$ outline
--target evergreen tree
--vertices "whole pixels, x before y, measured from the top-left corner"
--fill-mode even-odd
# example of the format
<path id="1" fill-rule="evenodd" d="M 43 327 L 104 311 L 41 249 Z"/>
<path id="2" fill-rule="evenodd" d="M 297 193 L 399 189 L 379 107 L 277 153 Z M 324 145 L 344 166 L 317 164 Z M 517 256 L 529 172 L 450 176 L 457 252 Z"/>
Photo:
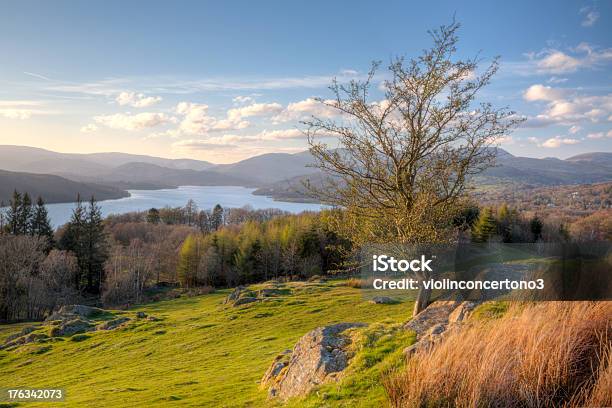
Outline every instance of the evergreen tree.
<path id="1" fill-rule="evenodd" d="M 157 224 L 161 221 L 159 210 L 155 208 L 150 208 L 152 209 L 149 209 L 146 217 L 146 221 L 149 223 L 153 224 Z"/>
<path id="2" fill-rule="evenodd" d="M 37 200 L 32 219 L 31 226 L 31 234 L 40 236 L 46 238 L 48 243 L 46 250 L 48 252 L 52 247 L 54 243 L 54 237 L 53 230 L 50 224 L 48 213 L 43 200 L 42 197 L 39 196 Z"/>
<path id="3" fill-rule="evenodd" d="M 10 234 L 17 235 L 19 234 L 19 226 L 20 210 L 22 203 L 22 198 L 20 193 L 16 190 L 14 190 L 7 214 L 7 229 Z"/>
<path id="4" fill-rule="evenodd" d="M 496 229 L 496 222 L 491 209 L 486 207 L 481 213 L 478 220 L 474 226 L 472 234 L 472 240 L 475 242 L 487 242 L 493 235 Z"/>
<path id="5" fill-rule="evenodd" d="M 211 230 L 214 231 L 218 230 L 223 224 L 223 217 L 224 211 L 221 205 L 217 204 L 213 209 L 210 219 L 211 226 Z"/>
<path id="6" fill-rule="evenodd" d="M 536 242 L 540 239 L 542 238 L 543 224 L 543 223 L 540 218 L 536 215 L 531 219 L 530 224 L 530 228 L 532 235 L 533 233 L 533 238 L 534 242 Z"/>
<path id="7" fill-rule="evenodd" d="M 76 289 L 82 289 L 86 267 L 85 258 L 86 260 L 85 252 L 84 237 L 85 233 L 86 215 L 85 209 L 83 206 L 81 198 L 79 193 L 70 220 L 67 224 L 58 244 L 59 248 L 63 250 L 72 251 L 77 258 L 79 269 L 79 273 L 75 276 L 75 280 L 74 284 Z"/>
<path id="8" fill-rule="evenodd" d="M 5 205 L 4 201 L 0 201 L 0 234 L 1 234 L 5 233 L 6 229 L 6 216 Z"/>
<path id="9" fill-rule="evenodd" d="M 31 225 L 33 212 L 32 201 L 27 191 L 23 196 L 19 207 L 17 221 L 17 225 L 18 233 L 23 235 L 27 234 L 31 234 Z"/>
<path id="10" fill-rule="evenodd" d="M 85 258 L 85 270 L 87 285 L 87 291 L 91 293 L 100 293 L 104 277 L 104 264 L 108 256 L 108 247 L 100 208 L 97 204 L 94 197 L 92 196 L 87 210 L 84 234 Z"/>

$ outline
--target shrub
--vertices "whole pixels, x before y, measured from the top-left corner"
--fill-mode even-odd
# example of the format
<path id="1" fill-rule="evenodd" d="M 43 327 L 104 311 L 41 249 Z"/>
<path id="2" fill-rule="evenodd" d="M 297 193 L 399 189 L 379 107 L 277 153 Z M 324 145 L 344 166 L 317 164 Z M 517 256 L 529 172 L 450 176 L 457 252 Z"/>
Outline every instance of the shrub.
<path id="1" fill-rule="evenodd" d="M 612 406 L 609 392 L 611 383 L 610 350 L 612 343 L 612 302 L 551 302 L 528 307 L 511 309 L 503 318 L 490 321 L 473 322 L 470 326 L 449 333 L 445 339 L 432 350 L 418 353 L 408 360 L 406 368 L 400 373 L 392 374 L 385 379 L 385 387 L 393 405 L 397 407 L 434 407 L 451 406 L 464 407 L 487 406 L 527 407 L 556 406 Z"/>

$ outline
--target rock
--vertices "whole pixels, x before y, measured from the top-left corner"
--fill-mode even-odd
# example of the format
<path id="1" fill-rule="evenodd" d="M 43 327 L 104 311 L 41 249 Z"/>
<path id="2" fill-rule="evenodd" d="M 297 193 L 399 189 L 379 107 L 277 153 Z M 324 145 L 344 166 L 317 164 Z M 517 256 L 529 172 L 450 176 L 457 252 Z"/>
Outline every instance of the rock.
<path id="1" fill-rule="evenodd" d="M 416 331 L 417 337 L 417 342 L 403 350 L 404 355 L 408 357 L 417 352 L 430 350 L 436 344 L 441 341 L 446 333 L 451 329 L 460 326 L 468 317 L 480 302 L 460 301 L 436 301 L 431 304 L 424 310 L 404 325 L 405 329 Z"/>
<path id="2" fill-rule="evenodd" d="M 277 357 L 262 379 L 262 386 L 269 386 L 269 396 L 286 400 L 292 397 L 306 394 L 316 386 L 325 382 L 338 380 L 340 372 L 346 368 L 350 357 L 347 353 L 347 347 L 351 342 L 350 338 L 343 334 L 347 329 L 366 326 L 362 323 L 341 323 L 315 329 L 303 336 L 295 346 L 287 362 L 285 353 Z"/>
<path id="3" fill-rule="evenodd" d="M 389 297 L 383 296 L 375 296 L 369 301 L 370 303 L 379 304 L 393 304 L 397 303 L 397 301 Z"/>
<path id="4" fill-rule="evenodd" d="M 276 356 L 274 362 L 270 366 L 262 378 L 261 383 L 261 387 L 266 387 L 270 385 L 279 375 L 283 368 L 285 368 L 288 364 L 293 350 L 288 349 Z"/>
<path id="5" fill-rule="evenodd" d="M 286 293 L 286 290 L 274 288 L 266 288 L 259 290 L 257 293 L 257 297 L 260 298 L 279 296 L 280 296 Z"/>
<path id="6" fill-rule="evenodd" d="M 30 333 L 36 329 L 36 327 L 32 326 L 26 326 L 19 332 L 9 336 L 6 338 L 5 343 L 7 343 L 13 340 L 26 335 Z"/>
<path id="7" fill-rule="evenodd" d="M 255 302 L 259 301 L 259 299 L 254 297 L 244 297 L 235 301 L 233 305 L 234 307 L 238 306 Z"/>
<path id="8" fill-rule="evenodd" d="M 83 318 L 87 318 L 91 317 L 95 315 L 104 314 L 105 312 L 104 310 L 99 308 L 82 305 L 65 305 L 45 319 L 46 321 L 61 320 L 73 320 L 80 317 Z"/>
<path id="9" fill-rule="evenodd" d="M 65 322 L 51 328 L 50 333 L 51 337 L 70 336 L 74 334 L 81 333 L 94 330 L 94 326 L 91 322 L 78 318 Z"/>
<path id="10" fill-rule="evenodd" d="M 49 337 L 43 333 L 30 333 L 23 335 L 8 341 L 4 344 L 0 346 L 0 349 L 4 349 L 25 344 L 31 343 L 35 341 L 47 339 Z"/>
<path id="11" fill-rule="evenodd" d="M 238 286 L 227 296 L 224 302 L 226 304 L 233 302 L 239 299 L 241 293 L 245 291 L 247 287 L 243 286 Z"/>
<path id="12" fill-rule="evenodd" d="M 120 317 L 115 319 L 107 321 L 103 323 L 96 326 L 96 330 L 112 330 L 131 320 L 127 317 Z"/>
<path id="13" fill-rule="evenodd" d="M 449 316 L 449 323 L 458 323 L 467 320 L 474 310 L 481 302 L 470 301 L 466 301 L 460 303 L 453 311 Z"/>
<path id="14" fill-rule="evenodd" d="M 148 315 L 144 312 L 140 311 L 136 313 L 136 317 L 140 319 L 146 318 L 147 316 Z"/>

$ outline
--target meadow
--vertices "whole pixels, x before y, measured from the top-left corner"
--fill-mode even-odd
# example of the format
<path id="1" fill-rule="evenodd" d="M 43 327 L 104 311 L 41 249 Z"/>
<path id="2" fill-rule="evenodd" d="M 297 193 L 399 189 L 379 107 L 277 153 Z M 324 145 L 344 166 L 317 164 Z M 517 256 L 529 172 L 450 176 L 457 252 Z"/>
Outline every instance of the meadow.
<path id="1" fill-rule="evenodd" d="M 409 319 L 412 302 L 382 305 L 368 302 L 358 290 L 338 280 L 322 283 L 300 282 L 289 283 L 291 294 L 264 302 L 236 307 L 223 303 L 230 290 L 222 290 L 206 295 L 180 298 L 143 305 L 115 313 L 132 317 L 139 311 L 160 319 L 156 321 L 134 319 L 128 326 L 109 331 L 97 331 L 43 344 L 32 343 L 10 351 L 0 351 L 0 383 L 16 387 L 58 387 L 66 389 L 67 397 L 64 403 L 25 403 L 1 406 L 65 406 L 69 407 L 98 406 L 240 406 L 259 407 L 275 405 L 257 384 L 276 354 L 292 347 L 299 338 L 316 327 L 339 322 L 355 322 L 376 323 L 363 330 L 355 343 L 356 353 L 341 382 L 325 385 L 305 399 L 289 401 L 289 406 L 379 406 L 387 400 L 380 378 L 383 373 L 403 363 L 401 349 L 414 341 L 414 333 L 399 330 L 399 324 Z M 0 338 L 5 338 L 28 324 L 0 325 Z"/>

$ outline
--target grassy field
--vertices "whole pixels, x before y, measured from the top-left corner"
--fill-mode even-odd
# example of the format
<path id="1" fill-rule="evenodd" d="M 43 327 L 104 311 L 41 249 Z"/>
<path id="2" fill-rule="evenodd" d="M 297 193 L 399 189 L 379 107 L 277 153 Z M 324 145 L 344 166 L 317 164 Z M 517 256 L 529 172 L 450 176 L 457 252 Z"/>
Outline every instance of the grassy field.
<path id="1" fill-rule="evenodd" d="M 72 406 L 77 407 L 184 406 L 255 407 L 274 405 L 257 384 L 276 354 L 293 346 L 300 337 L 316 327 L 338 322 L 378 322 L 361 331 L 354 345 L 356 354 L 340 383 L 323 386 L 307 398 L 289 402 L 288 406 L 378 406 L 386 404 L 386 395 L 378 380 L 380 373 L 401 363 L 401 349 L 415 341 L 411 333 L 398 330 L 399 324 L 409 318 L 412 308 L 411 301 L 387 306 L 366 302 L 358 289 L 345 286 L 340 280 L 326 283 L 291 283 L 292 294 L 269 301 L 238 307 L 223 304 L 227 291 L 154 303 L 131 309 L 126 315 L 141 311 L 161 319 L 157 321 L 135 320 L 126 327 L 104 332 L 92 332 L 87 335 L 44 344 L 33 343 L 11 351 L 0 351 L 0 387 L 66 388 L 67 396 L 65 403 L 23 403 L 15 406 Z M 23 324 L 0 326 L 0 339 L 20 330 Z"/>

